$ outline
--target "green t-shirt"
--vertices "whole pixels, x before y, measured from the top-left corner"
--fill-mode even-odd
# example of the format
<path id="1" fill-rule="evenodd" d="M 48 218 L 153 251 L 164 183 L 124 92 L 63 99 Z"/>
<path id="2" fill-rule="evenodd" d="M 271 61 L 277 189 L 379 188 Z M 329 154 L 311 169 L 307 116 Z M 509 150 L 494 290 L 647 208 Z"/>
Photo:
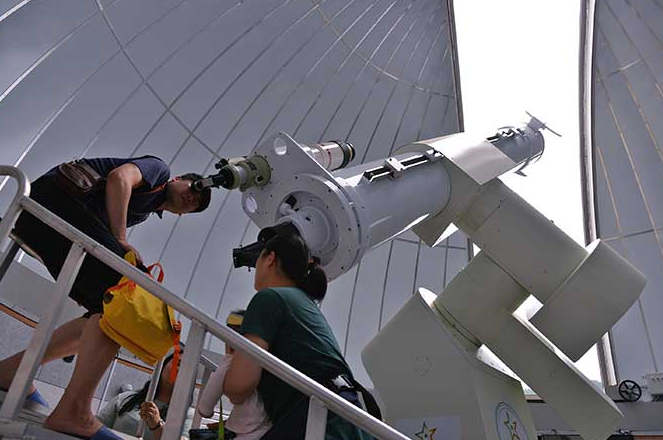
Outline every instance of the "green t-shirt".
<path id="1" fill-rule="evenodd" d="M 316 303 L 298 288 L 279 287 L 261 290 L 255 294 L 247 308 L 241 329 L 242 334 L 254 334 L 269 343 L 269 352 L 308 376 L 319 382 L 333 378 L 341 374 L 351 375 L 350 368 L 343 358 L 336 340 L 330 327 Z M 266 411 L 274 425 L 306 397 L 303 394 L 264 369 L 257 389 L 264 402 Z M 346 440 L 368 438 L 350 423 L 330 412 L 328 419 L 326 440 Z"/>

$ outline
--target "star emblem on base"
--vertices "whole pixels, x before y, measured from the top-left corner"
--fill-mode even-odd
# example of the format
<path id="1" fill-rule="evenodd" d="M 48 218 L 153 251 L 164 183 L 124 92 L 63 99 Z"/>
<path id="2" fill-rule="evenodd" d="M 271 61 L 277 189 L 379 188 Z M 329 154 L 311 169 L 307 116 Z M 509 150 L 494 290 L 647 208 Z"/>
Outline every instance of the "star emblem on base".
<path id="1" fill-rule="evenodd" d="M 513 420 L 511 420 L 510 414 L 507 412 L 506 414 L 508 419 L 503 422 L 509 431 L 511 438 L 511 440 L 521 440 L 520 437 L 517 432 L 517 421 Z"/>
<path id="2" fill-rule="evenodd" d="M 434 440 L 433 435 L 436 431 L 436 428 L 428 428 L 425 422 L 424 421 L 421 432 L 415 433 L 416 437 L 421 440 Z"/>

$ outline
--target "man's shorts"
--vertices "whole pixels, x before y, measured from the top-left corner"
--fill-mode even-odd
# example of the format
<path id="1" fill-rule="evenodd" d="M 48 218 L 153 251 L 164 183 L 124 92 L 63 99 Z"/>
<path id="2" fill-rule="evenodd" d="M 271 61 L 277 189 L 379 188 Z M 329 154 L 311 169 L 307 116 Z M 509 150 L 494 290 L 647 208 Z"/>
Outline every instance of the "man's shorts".
<path id="1" fill-rule="evenodd" d="M 106 224 L 93 214 L 85 209 L 83 205 L 63 191 L 54 181 L 54 177 L 44 176 L 32 183 L 30 197 L 38 203 L 117 255 L 122 257 L 125 253 Z M 24 210 L 18 219 L 15 229 L 16 234 L 39 254 L 53 278 L 57 279 L 71 246 L 71 242 Z M 88 310 L 87 316 L 103 311 L 102 303 L 104 292 L 110 287 L 118 283 L 122 275 L 110 268 L 91 255 L 86 254 L 81 268 L 68 296 Z"/>

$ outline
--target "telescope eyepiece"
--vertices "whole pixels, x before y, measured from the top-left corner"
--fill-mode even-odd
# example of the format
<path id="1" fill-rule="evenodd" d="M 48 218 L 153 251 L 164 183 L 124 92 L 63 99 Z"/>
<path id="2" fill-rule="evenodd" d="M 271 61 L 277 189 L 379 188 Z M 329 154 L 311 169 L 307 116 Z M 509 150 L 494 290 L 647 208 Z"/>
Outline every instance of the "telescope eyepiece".
<path id="1" fill-rule="evenodd" d="M 288 235 L 299 235 L 299 231 L 290 221 L 279 223 L 273 226 L 263 228 L 258 234 L 257 241 L 245 246 L 233 249 L 233 262 L 235 268 L 246 267 L 255 268 L 258 259 L 266 243 L 271 239 L 277 235 L 285 236 Z"/>

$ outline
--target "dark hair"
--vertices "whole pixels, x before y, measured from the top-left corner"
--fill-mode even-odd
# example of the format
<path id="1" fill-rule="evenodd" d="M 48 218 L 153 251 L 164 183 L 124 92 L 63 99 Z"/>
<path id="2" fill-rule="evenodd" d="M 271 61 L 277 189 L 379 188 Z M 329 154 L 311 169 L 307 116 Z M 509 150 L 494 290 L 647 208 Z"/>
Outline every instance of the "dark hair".
<path id="1" fill-rule="evenodd" d="M 280 268 L 286 276 L 296 283 L 297 287 L 304 291 L 313 301 L 320 302 L 324 299 L 327 289 L 327 277 L 324 271 L 315 261 L 311 260 L 309 250 L 306 244 L 300 236 L 295 234 L 283 235 L 279 234 L 268 240 L 264 247 L 263 252 L 268 253 L 273 251 L 280 264 Z"/>
<path id="2" fill-rule="evenodd" d="M 132 395 L 122 403 L 120 408 L 117 415 L 121 415 L 133 409 L 134 408 L 138 408 L 146 399 L 151 380 L 148 380 L 140 390 Z M 163 366 L 167 365 L 172 360 L 174 355 L 171 354 L 164 359 Z M 160 416 L 165 420 L 167 413 L 167 408 Z M 158 394 L 161 381 L 159 379 L 159 383 L 157 386 L 157 394 Z M 190 395 L 190 400 L 192 401 L 194 395 Z M 181 350 L 180 354 L 183 355 L 184 354 L 184 350 Z"/>
<path id="3" fill-rule="evenodd" d="M 207 187 L 200 191 L 200 202 L 197 208 L 193 212 L 201 212 L 208 208 L 211 201 L 211 188 Z M 193 182 L 203 179 L 202 175 L 195 173 L 187 173 L 179 176 L 180 180 L 189 180 Z"/>

